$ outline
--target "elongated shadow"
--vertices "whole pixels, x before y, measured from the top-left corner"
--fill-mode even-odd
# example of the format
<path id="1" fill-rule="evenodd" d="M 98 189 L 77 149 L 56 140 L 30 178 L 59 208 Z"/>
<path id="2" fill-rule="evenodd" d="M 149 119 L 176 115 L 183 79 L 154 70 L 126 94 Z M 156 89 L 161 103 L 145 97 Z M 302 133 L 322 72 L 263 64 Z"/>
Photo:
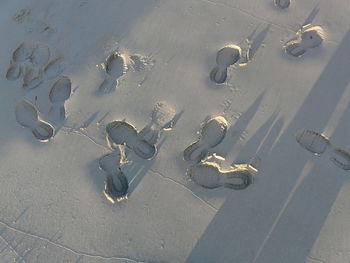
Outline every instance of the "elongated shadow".
<path id="1" fill-rule="evenodd" d="M 271 25 L 269 24 L 260 32 L 252 39 L 250 54 L 250 57 L 253 58 L 257 52 L 259 48 L 260 48 L 268 33 L 270 29 Z"/>
<path id="2" fill-rule="evenodd" d="M 129 192 L 131 196 L 132 194 L 141 182 L 144 177 L 147 173 L 152 167 L 155 161 L 155 159 L 151 159 L 153 160 L 146 160 L 148 161 L 143 160 L 138 162 L 137 161 L 132 164 L 132 167 L 125 172 L 127 177 L 129 181 Z M 165 136 L 159 143 L 157 146 L 158 152 L 165 141 Z M 138 159 L 134 158 L 132 158 L 136 160 Z M 157 155 L 154 157 L 157 158 Z"/>
<path id="3" fill-rule="evenodd" d="M 227 156 L 228 152 L 231 151 L 238 142 L 252 119 L 253 119 L 255 115 L 258 110 L 264 96 L 263 92 L 251 105 L 239 118 L 232 126 L 228 129 L 226 137 L 220 147 L 220 152 L 222 156 Z"/>
<path id="4" fill-rule="evenodd" d="M 299 152 L 304 156 L 308 156 L 311 162 L 313 158 L 316 164 L 304 177 L 300 177 L 301 182 L 298 187 L 295 187 L 295 192 L 288 199 L 286 205 L 277 221 L 270 238 L 266 242 L 256 262 L 265 262 L 273 260 L 282 260 L 287 263 L 298 262 L 306 262 L 310 251 L 318 236 L 335 200 L 342 186 L 347 179 L 347 173 L 331 163 L 327 156 L 319 156 L 317 157 L 305 152 Z M 344 130 L 350 129 L 349 123 L 350 103 L 347 109 L 343 114 L 335 131 L 332 137 L 337 137 L 338 134 L 344 134 Z M 288 238 L 282 239 L 282 233 L 288 233 Z M 289 251 L 280 251 L 279 249 L 285 249 L 289 247 Z"/>
<path id="5" fill-rule="evenodd" d="M 270 154 L 270 159 L 266 161 L 267 166 L 260 175 L 263 180 L 244 191 L 233 192 L 226 200 L 213 219 L 187 258 L 187 263 L 194 262 L 257 262 L 261 263 L 272 262 L 305 262 L 332 204 L 336 197 L 342 181 L 333 180 L 330 175 L 321 168 L 314 167 L 302 183 L 301 177 L 309 159 L 299 152 L 299 147 L 295 141 L 294 135 L 300 128 L 308 128 L 321 131 L 325 128 L 350 81 L 350 75 L 347 71 L 350 67 L 350 30 L 349 30 L 321 74 L 295 116 L 286 128 Z M 301 196 L 307 197 L 307 189 L 311 190 L 311 195 L 305 201 Z M 298 197 L 294 193 L 300 191 L 306 194 Z M 339 171 L 336 166 L 333 171 Z M 314 211 L 319 207 L 320 211 Z M 289 222 L 291 227 L 286 226 Z M 302 247 L 298 244 L 302 242 Z"/>
<path id="6" fill-rule="evenodd" d="M 269 118 L 256 132 L 244 145 L 243 148 L 238 155 L 235 160 L 232 164 L 239 163 L 247 163 L 249 159 L 253 157 L 255 154 L 257 150 L 264 140 L 265 138 L 268 134 L 278 115 L 278 113 L 274 112 Z"/>
<path id="7" fill-rule="evenodd" d="M 305 20 L 303 24 L 302 25 L 302 26 L 310 24 L 312 24 L 313 21 L 319 12 L 319 10 L 320 10 L 318 6 L 319 6 L 319 2 L 312 10 L 308 16 Z"/>

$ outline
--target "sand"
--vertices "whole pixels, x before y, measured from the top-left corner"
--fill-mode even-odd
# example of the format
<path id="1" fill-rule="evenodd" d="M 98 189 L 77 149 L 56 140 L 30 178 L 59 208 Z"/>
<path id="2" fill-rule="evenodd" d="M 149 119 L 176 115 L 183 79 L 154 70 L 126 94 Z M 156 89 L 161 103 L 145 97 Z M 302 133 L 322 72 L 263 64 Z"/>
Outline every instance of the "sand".
<path id="1" fill-rule="evenodd" d="M 349 97 L 350 93 L 350 4 L 344 0 L 281 1 L 265 0 L 163 0 L 65 0 L 15 0 L 0 2 L 0 33 L 2 41 L 0 52 L 1 89 L 0 104 L 0 262 L 92 262 L 143 262 L 292 263 L 341 263 L 350 261 L 349 222 L 350 215 L 348 162 L 350 119 Z M 187 172 L 195 163 L 183 159 L 183 151 L 200 137 L 201 126 L 218 115 L 227 120 L 227 131 L 222 141 L 207 152 L 223 157 L 222 171 L 236 164 L 250 164 L 258 170 L 257 179 L 245 189 L 238 190 L 222 187 L 207 190 L 190 179 Z M 128 181 L 127 198 L 112 204 L 104 194 L 106 174 L 99 166 L 99 159 L 118 150 L 123 152 L 122 165 L 117 165 Z M 317 156 L 298 143 L 296 136 L 306 130 L 314 131 L 330 141 L 332 147 Z M 137 132 L 123 146 L 106 138 L 106 126 L 113 121 L 127 123 Z M 217 52 L 227 46 L 240 46 L 240 59 L 217 58 Z M 211 72 L 217 66 L 221 75 L 211 79 Z M 169 105 L 169 111 L 161 112 L 158 105 Z M 29 110 L 16 113 L 16 105 Z M 308 137 L 307 146 L 313 148 L 313 139 Z"/>

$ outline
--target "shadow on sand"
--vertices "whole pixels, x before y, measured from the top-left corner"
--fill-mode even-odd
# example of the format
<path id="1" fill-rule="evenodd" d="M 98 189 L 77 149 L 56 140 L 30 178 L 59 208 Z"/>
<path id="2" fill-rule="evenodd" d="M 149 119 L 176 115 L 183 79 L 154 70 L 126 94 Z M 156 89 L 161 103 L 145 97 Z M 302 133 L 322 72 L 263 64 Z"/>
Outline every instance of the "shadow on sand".
<path id="1" fill-rule="evenodd" d="M 229 262 L 252 263 L 281 262 L 286 263 L 305 262 L 345 179 L 344 172 L 334 166 L 332 170 L 326 171 L 327 167 L 317 166 L 313 167 L 308 160 L 312 160 L 312 156 L 301 149 L 295 142 L 294 133 L 300 129 L 308 128 L 322 132 L 325 128 L 350 82 L 350 75 L 348 71 L 350 67 L 350 31 L 348 31 L 295 116 L 285 129 L 270 153 L 268 159 L 264 156 L 265 167 L 260 174 L 261 179 L 259 183 L 243 191 L 232 192 L 208 226 L 187 258 L 187 263 L 200 262 Z M 338 133 L 342 125 L 338 125 L 334 134 Z"/>

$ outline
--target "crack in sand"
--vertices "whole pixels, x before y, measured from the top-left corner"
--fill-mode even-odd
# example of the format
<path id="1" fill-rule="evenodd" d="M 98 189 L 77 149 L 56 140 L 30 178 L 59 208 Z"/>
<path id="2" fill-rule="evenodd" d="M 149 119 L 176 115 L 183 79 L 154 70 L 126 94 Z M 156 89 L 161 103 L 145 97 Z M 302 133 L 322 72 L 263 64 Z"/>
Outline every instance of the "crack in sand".
<path id="1" fill-rule="evenodd" d="M 11 226 L 10 224 L 0 220 L 0 225 L 3 225 L 4 227 L 9 229 L 17 233 L 23 234 L 30 237 L 43 241 L 56 247 L 58 247 L 68 251 L 78 256 L 88 257 L 93 258 L 107 260 L 125 260 L 132 263 L 140 263 L 143 261 L 139 261 L 129 258 L 125 257 L 111 256 L 110 257 L 97 254 L 89 253 L 80 251 L 53 241 L 46 237 L 31 233 L 22 229 Z M 22 258 L 21 261 L 23 261 L 24 260 L 22 256 L 18 254 L 12 246 L 0 235 L 1 237 L 18 256 Z"/>
<path id="2" fill-rule="evenodd" d="M 19 243 L 15 246 L 17 247 L 12 246 L 9 241 L 8 241 L 4 238 L 2 234 L 3 234 L 6 229 L 5 225 L 4 227 L 1 231 L 0 234 L 0 238 L 4 241 L 6 245 L 4 249 L 1 252 L 7 248 L 10 248 L 11 252 L 12 250 L 13 252 L 16 257 L 16 262 L 18 257 L 21 260 L 18 262 L 25 262 L 23 256 L 18 253 L 16 249 L 19 244 Z"/>
<path id="3" fill-rule="evenodd" d="M 150 171 L 166 180 L 170 181 L 170 182 L 174 183 L 192 194 L 193 196 L 201 201 L 213 210 L 213 211 L 218 212 L 218 209 L 213 206 L 213 205 L 201 198 L 192 191 L 187 187 L 183 184 L 175 180 L 164 175 L 160 172 L 153 170 L 155 169 L 150 169 Z"/>
<path id="4" fill-rule="evenodd" d="M 101 147 L 106 150 L 111 150 L 108 147 L 99 143 L 92 137 L 88 135 L 81 130 L 80 130 L 65 126 L 63 126 L 62 131 L 67 135 L 78 135 L 86 138 L 91 142 L 99 147 Z"/>

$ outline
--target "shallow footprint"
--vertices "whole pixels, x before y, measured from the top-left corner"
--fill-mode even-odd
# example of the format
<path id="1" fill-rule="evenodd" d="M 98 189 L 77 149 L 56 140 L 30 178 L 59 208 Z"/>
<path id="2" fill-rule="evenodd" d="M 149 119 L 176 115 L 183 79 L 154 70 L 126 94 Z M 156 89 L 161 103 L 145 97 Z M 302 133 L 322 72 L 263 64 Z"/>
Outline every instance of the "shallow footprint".
<path id="1" fill-rule="evenodd" d="M 290 5 L 290 0 L 276 0 L 274 1 L 276 6 L 283 9 L 288 8 Z"/>
<path id="2" fill-rule="evenodd" d="M 21 65 L 14 63 L 16 62 L 11 61 L 11 62 L 6 74 L 6 79 L 9 80 L 15 80 L 19 78 L 22 72 L 22 68 Z"/>
<path id="3" fill-rule="evenodd" d="M 31 56 L 31 61 L 34 67 L 42 68 L 47 65 L 48 62 L 51 54 L 50 55 L 50 51 L 49 46 L 39 43 L 38 43 Z"/>
<path id="4" fill-rule="evenodd" d="M 165 102 L 158 102 L 154 107 L 152 114 L 152 122 L 160 128 L 163 128 L 172 127 L 172 122 L 174 119 L 176 112 L 172 106 Z"/>
<path id="5" fill-rule="evenodd" d="M 43 73 L 46 79 L 51 79 L 55 78 L 60 75 L 63 71 L 63 58 L 56 58 L 52 60 L 44 67 Z"/>
<path id="6" fill-rule="evenodd" d="M 12 54 L 12 58 L 8 69 L 6 74 L 6 78 L 9 80 L 14 80 L 18 79 L 23 71 L 23 67 L 22 63 L 29 62 L 33 53 L 37 46 L 38 45 L 34 42 L 30 41 L 25 41 L 20 44 L 15 50 Z"/>
<path id="7" fill-rule="evenodd" d="M 164 130 L 170 130 L 172 127 L 176 112 L 173 107 L 171 107 L 168 103 L 164 102 L 158 102 L 154 107 L 151 117 L 151 122 L 145 127 L 140 131 L 139 136 L 151 144 L 155 145 L 160 137 L 161 132 Z"/>
<path id="8" fill-rule="evenodd" d="M 302 131 L 297 133 L 296 138 L 296 140 L 302 147 L 315 155 L 320 155 L 325 152 L 325 150 L 329 147 L 330 143 L 329 139 L 324 135 L 320 133 L 310 130 L 304 130 Z"/>
<path id="9" fill-rule="evenodd" d="M 26 61 L 30 60 L 31 57 L 34 51 L 38 46 L 39 45 L 35 42 L 31 41 L 24 41 L 19 45 L 13 53 L 12 56 L 13 61 L 16 63 L 22 63 Z"/>
<path id="10" fill-rule="evenodd" d="M 331 157 L 330 160 L 337 166 L 342 169 L 347 171 L 350 170 L 350 153 L 340 148 L 336 147 L 332 152 L 338 157 Z"/>
<path id="11" fill-rule="evenodd" d="M 51 108 L 50 109 L 50 115 L 54 117 L 55 119 L 64 120 L 66 117 L 66 113 L 64 105 L 65 101 L 68 100 L 71 94 L 71 82 L 70 78 L 63 76 L 62 76 L 54 83 L 50 91 L 49 95 L 49 99 L 52 104 Z"/>
<path id="12" fill-rule="evenodd" d="M 22 87 L 23 89 L 27 89 L 28 90 L 33 89 L 39 86 L 43 81 L 42 76 L 42 72 L 32 67 L 26 67 L 24 71 L 25 71 L 24 73 Z"/>
<path id="13" fill-rule="evenodd" d="M 29 102 L 25 100 L 23 100 L 16 104 L 15 114 L 17 122 L 24 127 L 29 128 L 31 129 L 33 134 L 35 138 L 39 140 L 39 141 L 46 142 L 51 138 L 53 137 L 54 133 L 54 129 L 50 124 L 39 119 L 38 114 L 38 112 L 35 106 Z"/>
<path id="14" fill-rule="evenodd" d="M 127 68 L 126 59 L 124 55 L 118 52 L 112 54 L 107 58 L 105 64 L 104 62 L 103 67 L 105 70 L 107 75 L 105 79 L 101 85 L 100 84 L 99 90 L 105 93 L 111 92 L 115 90 L 119 83 L 119 78 L 125 74 L 127 70 Z"/>
<path id="15" fill-rule="evenodd" d="M 139 54 L 135 54 L 130 56 L 130 64 L 135 71 L 140 71 L 144 70 L 148 67 L 153 66 L 155 61 L 152 58 L 144 56 Z"/>
<path id="16" fill-rule="evenodd" d="M 220 143 L 224 138 L 226 134 L 227 130 L 228 124 L 225 118 L 221 116 L 216 117 L 211 119 L 206 122 L 203 126 L 201 130 L 199 139 L 193 143 L 185 149 L 183 154 L 184 156 L 184 160 L 189 161 L 199 162 L 206 157 L 209 149 L 214 147 Z"/>

